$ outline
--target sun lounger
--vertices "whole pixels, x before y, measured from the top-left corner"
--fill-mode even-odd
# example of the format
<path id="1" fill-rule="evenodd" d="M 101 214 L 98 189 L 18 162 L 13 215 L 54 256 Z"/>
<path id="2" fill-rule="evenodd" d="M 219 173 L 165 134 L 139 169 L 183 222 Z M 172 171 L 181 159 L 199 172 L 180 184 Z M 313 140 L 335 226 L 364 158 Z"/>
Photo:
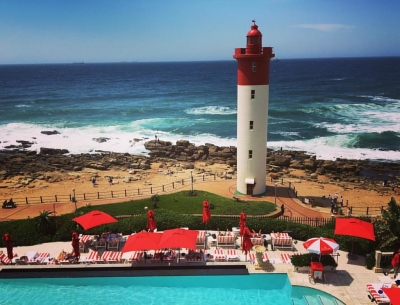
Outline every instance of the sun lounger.
<path id="1" fill-rule="evenodd" d="M 12 260 L 11 261 L 5 253 L 2 253 L 0 256 L 0 260 L 2 264 L 7 265 L 11 264 Z M 14 253 L 13 258 L 16 258 L 18 255 Z"/>
<path id="2" fill-rule="evenodd" d="M 369 293 L 368 297 L 372 300 L 370 301 L 374 301 L 378 304 L 382 305 L 386 304 L 390 304 L 390 300 L 382 290 L 382 288 L 390 288 L 390 286 L 385 284 L 379 283 L 373 283 L 371 284 L 367 284 L 367 290 Z"/>
<path id="3" fill-rule="evenodd" d="M 227 252 L 227 261 L 240 261 L 240 258 L 236 250 L 237 249 L 228 249 Z"/>
<path id="4" fill-rule="evenodd" d="M 264 243 L 264 239 L 261 237 L 252 237 L 251 240 L 254 246 L 259 245 L 263 245 Z"/>
<path id="5" fill-rule="evenodd" d="M 271 238 L 272 244 L 274 248 L 287 248 L 291 250 L 293 250 L 293 242 L 292 237 L 289 236 L 288 233 L 271 233 Z"/>
<path id="6" fill-rule="evenodd" d="M 122 252 L 112 251 L 105 251 L 102 256 L 101 259 L 105 261 L 107 263 L 117 263 L 121 262 L 122 254 Z"/>
<path id="7" fill-rule="evenodd" d="M 281 253 L 281 258 L 283 263 L 288 264 L 292 263 L 291 262 L 291 255 L 287 253 Z"/>
<path id="8" fill-rule="evenodd" d="M 79 242 L 80 250 L 81 253 L 84 253 L 88 252 L 89 247 L 92 240 L 93 240 L 93 236 L 91 235 L 81 235 L 80 238 Z"/>
<path id="9" fill-rule="evenodd" d="M 131 263 L 136 263 L 140 262 L 142 257 L 143 257 L 143 252 L 141 251 L 133 251 L 132 255 L 129 257 L 128 262 Z"/>
<path id="10" fill-rule="evenodd" d="M 198 236 L 197 234 L 196 244 L 196 248 L 201 249 L 207 248 L 206 247 L 205 242 L 206 238 L 206 234 L 205 231 L 199 231 Z"/>
<path id="11" fill-rule="evenodd" d="M 85 263 L 94 263 L 99 259 L 99 255 L 98 251 L 92 251 L 85 257 L 81 257 L 80 262 Z"/>
<path id="12" fill-rule="evenodd" d="M 221 249 L 215 249 L 214 254 L 214 260 L 217 261 L 224 261 L 226 260 L 226 256 L 223 250 Z"/>
<path id="13" fill-rule="evenodd" d="M 227 247 L 236 248 L 236 237 L 233 235 L 220 235 L 218 236 L 217 237 L 217 247 Z"/>

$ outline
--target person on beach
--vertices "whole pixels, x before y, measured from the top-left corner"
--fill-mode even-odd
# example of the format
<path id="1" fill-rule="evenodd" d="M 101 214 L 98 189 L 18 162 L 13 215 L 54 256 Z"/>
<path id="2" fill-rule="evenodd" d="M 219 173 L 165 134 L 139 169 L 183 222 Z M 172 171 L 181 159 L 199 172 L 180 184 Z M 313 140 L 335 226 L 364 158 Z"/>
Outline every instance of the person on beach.
<path id="1" fill-rule="evenodd" d="M 93 176 L 92 179 L 92 183 L 94 188 L 96 185 L 96 177 Z"/>
<path id="2" fill-rule="evenodd" d="M 110 175 L 108 178 L 109 185 L 113 185 L 113 179 Z"/>

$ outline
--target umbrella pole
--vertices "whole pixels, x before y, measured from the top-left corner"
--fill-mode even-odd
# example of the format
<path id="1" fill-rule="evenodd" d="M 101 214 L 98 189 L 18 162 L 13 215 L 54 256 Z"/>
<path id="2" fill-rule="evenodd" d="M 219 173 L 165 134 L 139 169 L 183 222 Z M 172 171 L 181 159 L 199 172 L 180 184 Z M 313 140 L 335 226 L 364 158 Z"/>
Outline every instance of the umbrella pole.
<path id="1" fill-rule="evenodd" d="M 347 258 L 350 260 L 357 260 L 358 256 L 357 255 L 353 253 L 354 245 L 354 237 L 352 237 L 352 245 L 351 252 L 347 254 Z"/>

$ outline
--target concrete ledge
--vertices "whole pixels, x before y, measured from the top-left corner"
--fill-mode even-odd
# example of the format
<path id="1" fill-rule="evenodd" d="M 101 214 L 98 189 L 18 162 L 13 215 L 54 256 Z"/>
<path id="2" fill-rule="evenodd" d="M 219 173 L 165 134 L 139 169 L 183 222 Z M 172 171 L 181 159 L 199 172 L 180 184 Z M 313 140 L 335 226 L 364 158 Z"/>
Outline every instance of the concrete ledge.
<path id="1" fill-rule="evenodd" d="M 88 266 L 76 265 L 76 266 L 45 268 L 3 268 L 0 272 L 0 278 L 55 278 L 70 277 L 74 278 L 85 277 L 123 277 L 146 276 L 163 276 L 196 275 L 249 275 L 246 265 L 223 265 L 179 266 L 149 266 L 141 267 L 131 266 L 127 267 L 119 266 Z"/>

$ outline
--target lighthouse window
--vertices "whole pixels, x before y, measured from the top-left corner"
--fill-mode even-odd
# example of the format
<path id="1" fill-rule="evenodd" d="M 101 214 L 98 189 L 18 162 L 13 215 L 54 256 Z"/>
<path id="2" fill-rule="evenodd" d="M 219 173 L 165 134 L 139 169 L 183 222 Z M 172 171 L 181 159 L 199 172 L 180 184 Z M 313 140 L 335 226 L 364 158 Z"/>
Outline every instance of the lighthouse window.
<path id="1" fill-rule="evenodd" d="M 255 99 L 255 90 L 251 90 L 251 99 Z"/>
<path id="2" fill-rule="evenodd" d="M 252 72 L 256 72 L 257 68 L 257 63 L 256 62 L 252 62 Z"/>
<path id="3" fill-rule="evenodd" d="M 253 154 L 252 150 L 249 150 L 249 159 L 252 159 L 252 154 Z"/>
<path id="4" fill-rule="evenodd" d="M 249 126 L 250 130 L 253 130 L 253 126 L 254 122 L 252 121 L 250 121 L 250 125 Z"/>

